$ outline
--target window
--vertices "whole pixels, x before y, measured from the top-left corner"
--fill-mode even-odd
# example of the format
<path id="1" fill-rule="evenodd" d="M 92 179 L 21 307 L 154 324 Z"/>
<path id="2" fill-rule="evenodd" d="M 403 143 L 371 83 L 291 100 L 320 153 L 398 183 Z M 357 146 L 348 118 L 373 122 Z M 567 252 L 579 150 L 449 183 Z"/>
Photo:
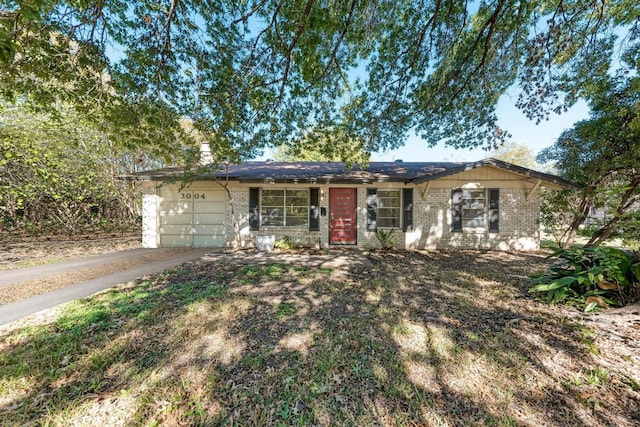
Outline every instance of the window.
<path id="1" fill-rule="evenodd" d="M 260 196 L 260 208 L 261 226 L 268 226 L 304 227 L 308 225 L 309 211 L 309 190 L 269 189 L 262 189 Z"/>
<path id="2" fill-rule="evenodd" d="M 464 229 L 479 229 L 483 230 L 487 229 L 487 221 L 489 231 L 497 232 L 499 223 L 499 189 L 479 190 L 473 190 L 457 189 L 452 191 L 452 227 L 453 231 L 461 231 Z"/>
<path id="3" fill-rule="evenodd" d="M 367 191 L 367 229 L 373 231 L 379 228 L 400 228 L 402 220 L 403 232 L 412 228 L 413 213 L 413 189 L 381 189 L 369 188 Z"/>
<path id="4" fill-rule="evenodd" d="M 485 225 L 485 194 L 484 190 L 474 190 L 472 191 L 463 191 L 462 204 L 462 224 L 463 228 L 483 228 Z"/>
<path id="5" fill-rule="evenodd" d="M 377 193 L 378 200 L 377 213 L 377 228 L 400 228 L 400 217 L 401 207 L 400 190 L 378 190 Z"/>

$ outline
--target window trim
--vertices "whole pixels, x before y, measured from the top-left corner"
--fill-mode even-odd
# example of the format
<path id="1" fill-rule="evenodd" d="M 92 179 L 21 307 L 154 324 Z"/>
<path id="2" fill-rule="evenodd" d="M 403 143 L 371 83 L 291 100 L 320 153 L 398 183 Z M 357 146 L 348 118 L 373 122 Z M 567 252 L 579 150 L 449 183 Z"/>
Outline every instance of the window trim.
<path id="1" fill-rule="evenodd" d="M 259 188 L 258 206 L 257 206 L 259 218 L 259 228 L 266 229 L 275 229 L 279 228 L 307 230 L 310 226 L 310 216 L 311 188 L 281 187 L 276 187 L 272 188 Z M 268 191 L 283 191 L 283 203 L 282 207 L 283 213 L 282 217 L 283 221 L 283 225 L 274 225 L 264 224 L 263 205 L 263 194 L 265 190 Z M 304 208 L 306 208 L 305 224 L 287 225 L 287 191 L 302 191 L 306 192 L 306 201 Z M 295 207 L 303 208 L 302 205 L 296 205 Z"/>
<path id="2" fill-rule="evenodd" d="M 386 230 L 391 229 L 398 230 L 402 228 L 402 205 L 403 207 L 402 198 L 402 193 L 401 189 L 397 188 L 377 188 L 376 191 L 377 202 L 376 213 L 376 228 L 384 229 Z M 381 206 L 380 202 L 381 198 L 379 194 L 380 191 L 385 192 L 397 192 L 398 206 Z M 378 225 L 380 221 L 380 218 L 384 218 L 386 220 L 392 220 L 397 223 L 397 225 L 387 226 L 382 227 Z M 392 210 L 397 212 L 397 214 L 393 216 L 387 216 L 381 217 L 380 212 L 381 208 L 383 210 Z M 397 196 L 391 197 L 382 197 L 385 199 L 390 199 L 395 200 Z"/>
<path id="3" fill-rule="evenodd" d="M 408 189 L 396 187 L 387 188 L 367 187 L 366 199 L 367 221 L 366 230 L 372 232 L 378 229 L 389 230 L 391 229 L 405 232 L 413 229 L 413 189 Z M 380 199 L 378 195 L 378 191 L 393 191 L 398 192 L 398 199 L 399 203 L 397 207 L 386 207 L 388 209 L 397 209 L 397 217 L 392 219 L 397 219 L 397 226 L 385 227 L 379 226 L 379 209 L 385 209 L 385 207 L 380 205 Z M 387 220 L 393 217 L 385 217 Z"/>
<path id="4" fill-rule="evenodd" d="M 492 233 L 500 233 L 499 224 L 500 210 L 499 206 L 500 188 L 482 188 L 466 189 L 461 187 L 452 189 L 450 202 L 451 204 L 451 232 L 456 233 L 468 232 L 471 233 L 479 233 L 483 232 Z M 483 206 L 483 226 L 471 227 L 465 226 L 463 201 L 465 192 L 472 192 L 474 191 L 481 191 L 484 193 Z M 462 192 L 460 202 L 456 203 L 454 201 L 457 192 Z"/>

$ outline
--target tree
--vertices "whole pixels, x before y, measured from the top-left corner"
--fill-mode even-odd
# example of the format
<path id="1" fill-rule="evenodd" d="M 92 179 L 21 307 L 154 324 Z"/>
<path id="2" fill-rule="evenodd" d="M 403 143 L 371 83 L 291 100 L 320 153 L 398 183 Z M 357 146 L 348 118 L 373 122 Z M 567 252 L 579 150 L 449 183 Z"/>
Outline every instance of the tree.
<path id="1" fill-rule="evenodd" d="M 564 247 L 570 247 L 578 229 L 588 216 L 591 207 L 606 207 L 609 215 L 602 227 L 594 233 L 586 246 L 597 246 L 612 235 L 618 225 L 623 224 L 628 216 L 632 214 L 631 209 L 640 199 L 640 106 L 640 77 L 636 76 L 620 75 L 614 78 L 608 78 L 591 102 L 591 118 L 577 123 L 573 128 L 564 132 L 554 145 L 542 151 L 538 157 L 541 162 L 553 162 L 554 166 L 568 178 L 582 185 L 583 188 L 572 203 L 567 203 L 568 199 L 564 199 L 565 208 L 571 208 L 569 223 L 560 239 Z"/>
<path id="2" fill-rule="evenodd" d="M 531 169 L 537 169 L 540 167 L 535 160 L 535 155 L 531 149 L 526 146 L 513 141 L 508 141 L 500 147 L 492 151 L 490 155 L 493 158 Z"/>
<path id="3" fill-rule="evenodd" d="M 282 161 L 335 161 L 344 162 L 350 165 L 356 164 L 363 165 L 369 164 L 370 154 L 364 150 L 364 145 L 361 141 L 350 139 L 344 133 L 339 130 L 320 129 L 311 131 L 306 134 L 302 141 L 296 141 L 292 144 L 288 145 L 279 145 L 274 154 L 274 159 Z"/>
<path id="4" fill-rule="evenodd" d="M 510 86 L 520 86 L 518 105 L 531 119 L 542 120 L 550 113 L 563 111 L 580 97 L 589 96 L 600 75 L 606 75 L 617 52 L 637 56 L 640 4 L 627 0 L 556 0 L 549 2 L 502 0 L 467 2 L 431 0 L 320 1 L 308 0 L 202 1 L 198 0 L 130 1 L 7 0 L 0 7 L 0 94 L 6 98 L 24 95 L 44 106 L 63 100 L 98 117 L 103 116 L 141 138 L 170 148 L 179 117 L 189 117 L 197 127 L 216 136 L 211 143 L 239 160 L 265 147 L 302 141 L 307 128 L 341 129 L 347 137 L 341 142 L 362 141 L 365 153 L 402 146 L 409 132 L 417 131 L 431 146 L 442 141 L 453 147 L 494 147 L 508 138 L 508 132 L 498 127 L 495 113 L 498 99 Z M 616 44 L 616 35 L 622 31 L 628 34 Z"/>
<path id="5" fill-rule="evenodd" d="M 60 107 L 52 114 L 34 114 L 24 104 L 8 105 L 0 103 L 0 218 L 4 225 L 21 225 L 35 232 L 62 232 L 74 234 L 86 227 L 125 225 L 140 215 L 139 189 L 132 183 L 118 180 L 118 175 L 126 174 L 163 164 L 158 159 L 142 151 L 135 152 L 124 149 L 121 144 L 111 139 L 95 125 L 68 108 Z"/>

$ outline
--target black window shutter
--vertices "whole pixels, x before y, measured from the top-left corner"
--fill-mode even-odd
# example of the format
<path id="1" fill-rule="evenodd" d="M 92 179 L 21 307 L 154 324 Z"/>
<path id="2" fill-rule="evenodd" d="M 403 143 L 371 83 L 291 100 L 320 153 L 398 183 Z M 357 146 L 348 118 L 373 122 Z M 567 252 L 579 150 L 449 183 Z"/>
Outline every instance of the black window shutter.
<path id="1" fill-rule="evenodd" d="M 250 230 L 254 231 L 259 229 L 259 198 L 260 193 L 259 188 L 249 188 L 249 222 Z"/>
<path id="2" fill-rule="evenodd" d="M 489 189 L 489 212 L 488 210 L 489 218 L 489 230 L 497 232 L 499 231 L 499 189 Z"/>
<path id="3" fill-rule="evenodd" d="M 452 192 L 452 231 L 462 231 L 462 209 L 463 189 L 453 189 Z"/>
<path id="4" fill-rule="evenodd" d="M 403 191 L 403 219 L 402 221 L 403 231 L 413 231 L 413 188 L 404 188 Z"/>
<path id="5" fill-rule="evenodd" d="M 320 217 L 319 194 L 319 188 L 310 188 L 309 209 L 309 231 L 316 231 L 320 230 Z"/>
<path id="6" fill-rule="evenodd" d="M 367 205 L 367 230 L 371 231 L 375 231 L 377 228 L 377 190 L 374 188 L 368 188 L 366 201 Z"/>

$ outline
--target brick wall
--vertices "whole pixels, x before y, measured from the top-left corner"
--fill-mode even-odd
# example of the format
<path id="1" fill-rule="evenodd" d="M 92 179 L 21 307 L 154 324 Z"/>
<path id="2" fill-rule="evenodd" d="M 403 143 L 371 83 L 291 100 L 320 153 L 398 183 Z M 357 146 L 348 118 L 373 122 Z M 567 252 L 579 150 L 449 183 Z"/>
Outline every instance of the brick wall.
<path id="1" fill-rule="evenodd" d="M 535 250 L 539 248 L 539 190 L 526 200 L 528 190 L 522 188 L 500 188 L 499 233 L 493 233 L 464 230 L 460 232 L 451 232 L 451 188 L 431 188 L 422 199 L 422 189 L 414 188 L 414 214 L 413 229 L 405 233 L 400 230 L 396 231 L 395 243 L 397 248 L 416 249 L 454 249 L 469 248 L 508 250 Z M 243 248 L 253 246 L 257 234 L 274 235 L 277 240 L 289 235 L 294 245 L 309 247 L 328 247 L 329 226 L 328 221 L 329 215 L 320 218 L 320 231 L 282 227 L 263 227 L 258 231 L 250 231 L 249 226 L 249 186 L 237 186 L 231 190 Z M 357 187 L 357 241 L 359 247 L 372 248 L 380 248 L 374 232 L 366 231 L 367 216 L 366 207 L 366 186 Z M 328 210 L 328 202 L 329 186 L 320 186 L 321 190 L 320 205 Z M 227 208 L 227 241 L 229 246 L 233 241 L 233 230 L 231 224 L 230 208 Z"/>
<path id="2" fill-rule="evenodd" d="M 326 246 L 328 233 L 328 224 L 327 217 L 322 217 L 320 223 L 320 231 L 310 231 L 304 228 L 276 227 L 260 227 L 260 230 L 254 231 L 250 230 L 249 219 L 249 186 L 231 187 L 231 193 L 234 203 L 234 208 L 240 236 L 240 247 L 253 247 L 255 244 L 255 239 L 256 235 L 274 235 L 277 240 L 284 238 L 285 236 L 289 237 L 295 246 L 310 247 L 318 247 Z M 231 216 L 231 212 L 228 205 L 226 222 L 227 232 L 227 246 L 232 246 L 234 237 Z M 321 206 L 327 206 L 326 196 L 320 203 Z"/>

